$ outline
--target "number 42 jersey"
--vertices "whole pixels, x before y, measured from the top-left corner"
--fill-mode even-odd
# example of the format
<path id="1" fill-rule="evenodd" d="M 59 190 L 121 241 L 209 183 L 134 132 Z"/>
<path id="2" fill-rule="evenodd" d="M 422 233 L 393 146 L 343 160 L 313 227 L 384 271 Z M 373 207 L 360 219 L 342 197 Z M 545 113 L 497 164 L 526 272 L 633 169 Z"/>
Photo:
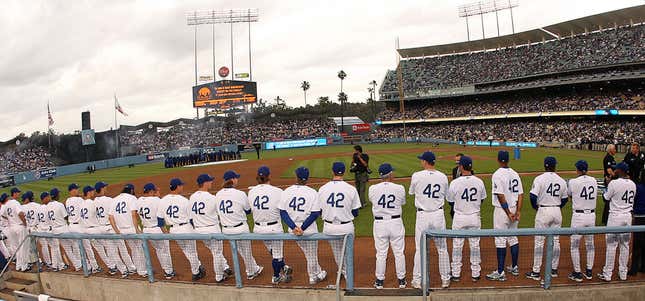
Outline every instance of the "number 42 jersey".
<path id="1" fill-rule="evenodd" d="M 370 186 L 368 193 L 369 199 L 372 203 L 372 209 L 374 217 L 384 217 L 388 216 L 390 217 L 402 214 L 402 207 L 406 202 L 405 190 L 404 186 L 390 182 L 381 182 L 381 183 Z"/>

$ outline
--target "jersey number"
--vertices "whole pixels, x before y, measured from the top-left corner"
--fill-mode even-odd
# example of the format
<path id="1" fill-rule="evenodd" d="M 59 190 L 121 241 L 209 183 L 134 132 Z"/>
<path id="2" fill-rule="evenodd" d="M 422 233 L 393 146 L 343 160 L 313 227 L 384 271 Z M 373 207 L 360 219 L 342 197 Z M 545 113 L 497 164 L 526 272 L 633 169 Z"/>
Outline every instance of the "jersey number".
<path id="1" fill-rule="evenodd" d="M 583 187 L 580 193 L 580 198 L 587 200 L 595 200 L 596 197 L 595 190 L 594 186 L 589 186 L 587 187 Z"/>
<path id="2" fill-rule="evenodd" d="M 32 210 L 28 210 L 26 216 L 27 219 L 30 220 L 34 219 L 34 214 L 36 213 Z"/>
<path id="3" fill-rule="evenodd" d="M 257 208 L 259 210 L 268 210 L 269 208 L 270 207 L 266 206 L 269 200 L 268 196 L 257 196 L 254 201 L 253 204 L 253 206 Z"/>
<path id="4" fill-rule="evenodd" d="M 305 203 L 305 198 L 301 197 L 293 197 L 289 204 L 289 207 L 293 209 L 294 211 L 303 212 L 304 212 L 304 209 L 302 207 Z"/>
<path id="5" fill-rule="evenodd" d="M 519 185 L 519 181 L 516 179 L 511 179 L 509 182 L 509 188 L 510 192 L 514 193 L 518 193 L 519 191 L 518 187 Z"/>
<path id="6" fill-rule="evenodd" d="M 555 183 L 551 183 L 547 188 L 546 193 L 554 197 L 559 197 L 560 188 L 561 188 L 559 184 Z"/>
<path id="7" fill-rule="evenodd" d="M 54 211 L 52 210 L 50 211 L 48 211 L 48 216 L 50 221 L 54 221 L 55 220 Z"/>
<path id="8" fill-rule="evenodd" d="M 40 223 L 44 223 L 45 221 L 44 217 L 46 216 L 42 213 L 38 213 L 38 219 Z"/>
<path id="9" fill-rule="evenodd" d="M 428 198 L 439 198 L 438 192 L 439 194 L 441 187 L 439 184 L 428 184 L 424 190 L 423 189 L 423 194 L 427 195 Z"/>
<path id="10" fill-rule="evenodd" d="M 328 204 L 332 207 L 340 208 L 344 208 L 344 206 L 342 203 L 345 197 L 344 198 L 344 194 L 340 193 L 331 193 L 326 202 Z"/>
<path id="11" fill-rule="evenodd" d="M 126 210 L 126 203 L 124 202 L 118 202 L 116 208 L 116 212 L 120 214 L 124 214 L 127 213 Z"/>
<path id="12" fill-rule="evenodd" d="M 97 217 L 99 218 L 103 218 L 105 217 L 104 212 L 104 208 L 102 207 L 97 207 Z"/>
<path id="13" fill-rule="evenodd" d="M 166 215 L 170 218 L 178 218 L 179 207 L 172 205 L 174 206 L 170 206 L 167 208 Z"/>
<path id="14" fill-rule="evenodd" d="M 477 201 L 476 197 L 478 192 L 477 188 L 473 187 L 469 188 L 471 189 L 466 188 L 462 194 L 461 197 L 461 199 L 467 202 L 469 202 L 467 201 L 473 202 Z"/>
<path id="15" fill-rule="evenodd" d="M 67 208 L 69 216 L 74 217 L 76 216 L 74 212 L 75 211 L 75 207 L 73 206 L 68 206 L 68 208 Z"/>
<path id="16" fill-rule="evenodd" d="M 6 210 L 7 214 L 9 217 L 13 217 L 12 213 L 12 209 L 11 208 L 7 208 Z"/>
<path id="17" fill-rule="evenodd" d="M 624 202 L 628 204 L 632 204 L 634 203 L 635 193 L 634 191 L 625 191 L 625 192 L 621 198 L 621 200 L 626 201 Z"/>
<path id="18" fill-rule="evenodd" d="M 150 208 L 144 207 L 143 207 L 139 209 L 139 215 L 144 219 L 150 219 Z"/>
<path id="19" fill-rule="evenodd" d="M 233 212 L 232 208 L 233 204 L 231 200 L 222 200 L 220 203 L 219 209 L 222 213 L 227 214 L 232 214 Z"/>
<path id="20" fill-rule="evenodd" d="M 84 219 L 88 219 L 88 209 L 86 208 L 82 208 L 80 211 L 81 218 Z"/>
<path id="21" fill-rule="evenodd" d="M 205 210 L 205 203 L 203 202 L 195 202 L 194 204 L 193 202 L 192 210 L 195 214 L 200 215 L 205 215 L 204 208 Z"/>
<path id="22" fill-rule="evenodd" d="M 393 204 L 395 200 L 395 196 L 393 195 L 387 195 L 383 194 L 379 199 L 377 203 L 377 205 L 380 205 L 383 209 L 387 208 L 391 209 L 395 208 L 394 204 Z"/>

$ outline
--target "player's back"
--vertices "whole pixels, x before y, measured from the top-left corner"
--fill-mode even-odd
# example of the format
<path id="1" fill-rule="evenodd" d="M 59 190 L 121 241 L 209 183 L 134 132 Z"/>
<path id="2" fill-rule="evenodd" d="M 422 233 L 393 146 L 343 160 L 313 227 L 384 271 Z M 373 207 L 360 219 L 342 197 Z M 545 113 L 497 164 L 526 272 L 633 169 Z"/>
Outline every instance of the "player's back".
<path id="1" fill-rule="evenodd" d="M 82 204 L 84 200 L 82 198 L 78 197 L 70 197 L 66 200 L 65 205 L 68 215 L 68 220 L 70 224 L 74 224 L 79 223 L 81 217 L 80 216 L 80 209 Z"/>
<path id="2" fill-rule="evenodd" d="M 197 191 L 190 196 L 191 212 L 191 217 L 193 221 L 195 227 L 203 227 L 215 225 L 219 225 L 219 220 L 217 210 L 218 210 L 217 203 L 215 196 L 210 193 L 206 191 Z"/>
<path id="3" fill-rule="evenodd" d="M 28 227 L 33 227 L 37 226 L 38 222 L 37 213 L 41 205 L 38 203 L 32 201 L 27 204 L 22 205 Z"/>
<path id="4" fill-rule="evenodd" d="M 572 206 L 573 210 L 591 210 L 596 208 L 596 202 L 598 190 L 597 185 L 596 179 L 590 176 L 586 175 L 581 175 L 568 181 L 568 192 L 572 199 Z"/>
<path id="5" fill-rule="evenodd" d="M 292 185 L 283 191 L 280 209 L 287 211 L 292 220 L 297 223 L 301 223 L 305 221 L 308 216 L 313 212 L 321 211 L 318 199 L 318 192 L 313 188 L 303 185 Z"/>
<path id="6" fill-rule="evenodd" d="M 518 201 L 520 194 L 523 194 L 523 188 L 521 179 L 518 173 L 509 167 L 501 167 L 494 172 L 491 179 L 492 183 L 491 187 L 492 191 L 492 204 L 496 207 L 501 207 L 497 194 L 503 194 L 506 201 L 510 207 L 515 207 Z"/>
<path id="7" fill-rule="evenodd" d="M 480 212 L 482 202 L 487 196 L 483 181 L 474 175 L 467 175 L 465 176 L 461 176 L 450 183 L 447 198 L 449 202 L 454 203 L 454 209 L 456 213 L 467 214 L 472 214 Z"/>
<path id="8" fill-rule="evenodd" d="M 21 206 L 19 202 L 15 199 L 11 199 L 1 206 L 5 209 L 2 210 L 2 216 L 8 220 L 9 227 L 10 226 L 22 225 L 22 221 L 19 217 L 19 213 L 23 211 Z"/>
<path id="9" fill-rule="evenodd" d="M 161 217 L 165 219 L 166 224 L 171 225 L 184 225 L 188 223 L 190 215 L 189 212 L 190 207 L 189 200 L 182 196 L 177 194 L 168 194 L 162 198 L 161 202 L 162 206 L 158 211 L 158 217 Z"/>
<path id="10" fill-rule="evenodd" d="M 42 231 L 46 231 L 50 229 L 51 224 L 50 213 L 49 215 L 48 205 L 40 205 L 36 211 L 36 217 L 38 226 L 38 230 Z"/>
<path id="11" fill-rule="evenodd" d="M 415 204 L 416 208 L 426 211 L 435 211 L 443 207 L 445 197 L 448 187 L 448 179 L 445 174 L 437 170 L 422 170 L 416 172 L 412 175 L 409 194 L 415 196 Z"/>
<path id="12" fill-rule="evenodd" d="M 568 196 L 566 181 L 560 177 L 556 172 L 545 172 L 535 178 L 530 193 L 536 195 L 538 199 L 537 200 L 538 205 L 552 207 L 561 205 L 561 200 L 567 196 Z"/>
<path id="13" fill-rule="evenodd" d="M 279 209 L 283 191 L 279 188 L 268 184 L 259 184 L 251 189 L 248 194 L 248 198 L 252 212 L 254 222 L 260 223 L 264 223 L 278 221 L 280 220 L 280 216 Z"/>
<path id="14" fill-rule="evenodd" d="M 385 217 L 400 216 L 402 213 L 402 207 L 406 202 L 405 189 L 403 185 L 397 184 L 390 182 L 383 182 L 370 186 L 368 192 L 369 199 L 372 203 L 372 211 L 374 217 Z"/>
<path id="15" fill-rule="evenodd" d="M 95 201 L 87 199 L 81 203 L 80 208 L 80 214 L 79 224 L 83 227 L 87 228 L 99 226 L 99 219 L 98 221 L 96 206 Z"/>
<path id="16" fill-rule="evenodd" d="M 322 216 L 324 220 L 332 222 L 345 222 L 352 221 L 354 217 L 351 212 L 353 210 L 361 207 L 360 200 L 358 197 L 358 193 L 355 187 L 341 180 L 333 180 L 320 187 L 318 192 L 320 204 L 322 211 Z"/>
<path id="17" fill-rule="evenodd" d="M 108 209 L 110 209 L 109 214 L 113 216 L 118 227 L 127 228 L 133 228 L 134 224 L 132 218 L 132 211 L 135 210 L 137 198 L 133 195 L 126 193 L 121 193 L 113 199 L 112 206 Z"/>
<path id="18" fill-rule="evenodd" d="M 143 227 L 147 228 L 154 227 L 158 225 L 157 218 L 161 202 L 161 198 L 154 196 L 149 197 L 143 196 L 138 199 L 136 203 L 136 208 L 141 219 Z"/>
<path id="19" fill-rule="evenodd" d="M 246 221 L 246 211 L 250 209 L 247 196 L 244 192 L 234 188 L 223 188 L 215 195 L 219 218 L 223 226 L 234 226 Z"/>
<path id="20" fill-rule="evenodd" d="M 98 223 L 101 225 L 105 225 L 109 224 L 109 221 L 108 216 L 111 208 L 114 202 L 114 201 L 111 197 L 105 196 L 97 196 L 94 201 L 95 203 L 96 210 L 96 214 L 98 219 Z"/>
<path id="21" fill-rule="evenodd" d="M 604 195 L 605 199 L 610 201 L 610 206 L 609 213 L 617 213 L 621 214 L 625 213 L 629 213 L 632 211 L 635 198 L 636 186 L 632 180 L 624 178 L 618 178 L 611 181 L 608 185 L 607 190 Z"/>
<path id="22" fill-rule="evenodd" d="M 47 211 L 47 215 L 49 223 L 53 227 L 59 227 L 67 225 L 65 218 L 69 216 L 65 207 L 63 204 L 55 200 L 51 200 L 47 205 L 44 205 Z"/>

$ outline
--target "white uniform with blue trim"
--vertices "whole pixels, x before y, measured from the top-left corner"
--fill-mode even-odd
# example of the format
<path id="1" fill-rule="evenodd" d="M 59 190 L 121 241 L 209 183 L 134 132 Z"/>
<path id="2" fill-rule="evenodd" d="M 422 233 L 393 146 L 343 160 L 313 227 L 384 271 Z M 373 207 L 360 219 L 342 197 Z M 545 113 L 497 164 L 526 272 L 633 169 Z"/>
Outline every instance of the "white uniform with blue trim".
<path id="1" fill-rule="evenodd" d="M 260 184 L 249 189 L 248 198 L 255 224 L 253 232 L 261 234 L 267 234 L 284 233 L 280 217 L 280 210 L 279 208 L 283 192 L 280 188 L 267 184 Z M 274 259 L 283 259 L 283 240 L 274 240 L 272 241 L 264 241 L 265 246 Z"/>
<path id="2" fill-rule="evenodd" d="M 80 217 L 79 224 L 83 229 L 83 233 L 90 234 L 103 234 L 104 226 L 99 225 L 95 201 L 87 199 L 83 200 L 79 208 L 79 213 Z M 114 265 L 110 258 L 106 255 L 107 249 L 107 245 L 103 240 L 91 239 L 91 246 L 95 249 L 99 256 L 108 267 L 113 269 Z M 87 239 L 83 241 L 89 263 L 92 269 L 95 270 L 99 268 L 91 248 L 90 249 L 86 243 Z M 117 252 L 117 249 L 109 249 L 113 252 Z"/>
<path id="3" fill-rule="evenodd" d="M 632 226 L 632 213 L 636 190 L 636 185 L 632 180 L 625 178 L 613 179 L 608 185 L 603 197 L 610 202 L 609 214 L 607 224 L 608 227 L 617 226 Z M 621 233 L 619 234 L 606 234 L 606 261 L 603 270 L 605 277 L 611 279 L 615 262 L 616 248 L 620 244 L 619 267 L 619 279 L 627 279 L 629 248 L 631 233 Z"/>
<path id="4" fill-rule="evenodd" d="M 69 223 L 68 232 L 73 233 L 85 233 L 84 228 L 80 226 L 81 216 L 81 207 L 84 201 L 83 198 L 77 196 L 75 197 L 70 197 L 66 200 L 64 205 L 68 215 L 68 221 Z M 96 262 L 90 241 L 86 239 L 82 241 L 86 256 L 86 264 L 91 268 L 95 267 L 94 263 Z M 69 240 L 71 245 L 71 253 L 73 253 L 75 257 L 79 259 L 79 264 L 81 257 L 81 251 L 77 240 Z M 75 266 L 77 270 L 81 269 L 81 265 Z"/>
<path id="5" fill-rule="evenodd" d="M 206 191 L 197 191 L 190 196 L 191 208 L 191 217 L 193 221 L 196 233 L 208 234 L 221 233 L 217 204 L 215 196 Z M 223 242 L 220 240 L 204 240 L 203 243 L 212 253 L 214 269 L 216 276 L 215 278 L 218 282 L 224 279 L 225 275 L 224 271 L 229 268 L 227 261 L 223 254 Z"/>
<path id="6" fill-rule="evenodd" d="M 191 201 L 180 195 L 171 193 L 165 196 L 161 199 L 159 207 L 157 211 L 157 217 L 164 219 L 166 225 L 170 226 L 170 233 L 174 234 L 189 233 L 195 233 L 193 226 L 190 224 L 191 210 Z M 200 271 L 201 263 L 198 257 L 195 240 L 176 240 L 176 242 L 182 250 L 184 254 L 190 263 L 192 275 L 197 275 Z"/>
<path id="7" fill-rule="evenodd" d="M 24 213 L 22 207 L 18 201 L 14 199 L 9 199 L 0 209 L 0 216 L 8 221 L 8 231 L 6 231 L 7 240 L 9 244 L 8 247 L 11 252 L 16 254 L 15 258 L 16 260 L 16 270 L 26 270 L 28 266 L 28 257 L 29 255 L 28 244 L 23 244 L 21 248 L 17 248 L 27 235 L 27 228 L 19 217 L 19 213 Z"/>
<path id="8" fill-rule="evenodd" d="M 159 234 L 164 233 L 158 225 L 158 219 L 157 221 L 158 212 L 163 210 L 160 205 L 161 201 L 160 197 L 153 196 L 147 197 L 143 196 L 138 199 L 136 204 L 136 208 L 140 217 L 143 229 L 143 233 L 154 234 Z M 150 240 L 150 242 L 155 249 L 155 252 L 162 268 L 166 274 L 171 274 L 174 272 L 170 253 L 169 240 Z"/>
<path id="9" fill-rule="evenodd" d="M 500 167 L 492 174 L 492 188 L 491 195 L 494 208 L 493 229 L 517 229 L 519 222 L 510 220 L 501 205 L 498 198 L 497 194 L 503 195 L 508 205 L 508 209 L 512 215 L 517 212 L 518 197 L 524 193 L 521 179 L 518 173 L 509 167 Z M 503 237 L 494 237 L 496 248 L 506 248 L 508 242 L 508 246 L 513 246 L 519 243 L 517 236 Z"/>
<path id="10" fill-rule="evenodd" d="M 369 187 L 368 194 L 369 200 L 372 204 L 372 210 L 374 218 L 373 229 L 373 233 L 376 252 L 376 262 L 375 275 L 377 280 L 385 280 L 385 274 L 388 250 L 390 245 L 395 259 L 395 264 L 396 274 L 398 279 L 405 279 L 405 273 L 406 275 L 404 248 L 405 248 L 405 229 L 401 218 L 402 212 L 402 206 L 406 204 L 405 186 L 385 181 Z"/>
<path id="11" fill-rule="evenodd" d="M 134 272 L 136 269 L 125 245 L 125 241 L 121 239 L 103 240 L 106 247 L 107 255 L 113 263 L 112 266 L 117 268 L 121 274 L 127 273 L 129 270 Z M 115 234 L 108 217 L 110 213 L 111 209 L 114 205 L 114 199 L 107 196 L 97 196 L 94 201 L 95 202 L 97 218 L 98 218 L 99 228 L 102 234 Z M 114 248 L 115 252 L 109 251 Z"/>
<path id="12" fill-rule="evenodd" d="M 38 221 L 37 212 L 40 210 L 41 204 L 32 201 L 27 204 L 22 205 L 26 220 L 28 233 L 34 232 L 38 232 Z M 38 259 L 38 254 L 34 253 L 31 247 L 31 241 L 34 239 L 30 236 L 25 243 L 25 245 L 29 246 L 28 250 L 29 262 L 36 262 Z M 46 256 L 48 257 L 46 262 L 50 260 L 50 256 Z"/>
<path id="13" fill-rule="evenodd" d="M 572 202 L 572 211 L 571 228 L 576 228 L 591 227 L 595 226 L 596 217 L 595 212 L 598 190 L 596 178 L 586 175 L 582 175 L 568 181 L 568 192 Z M 581 235 L 571 235 L 571 241 L 570 248 L 573 268 L 575 272 L 581 272 L 579 245 L 580 245 Z M 586 263 L 586 269 L 592 270 L 595 256 L 594 235 L 585 235 Z"/>
<path id="14" fill-rule="evenodd" d="M 52 267 L 59 268 L 58 261 L 56 265 L 52 265 L 52 259 L 56 250 L 55 250 L 52 245 L 50 249 L 50 243 L 53 239 L 42 238 L 38 238 L 37 241 L 40 244 L 42 260 L 47 266 Z M 49 222 L 48 214 L 47 205 L 40 205 L 37 210 L 35 214 L 36 214 L 37 223 L 36 232 L 47 233 L 51 233 L 51 226 Z M 60 260 L 60 250 L 58 250 L 59 258 Z"/>
<path id="15" fill-rule="evenodd" d="M 113 217 L 115 223 L 121 234 L 136 234 L 136 229 L 134 223 L 132 214 L 137 212 L 136 204 L 137 200 L 136 196 L 126 193 L 121 193 L 113 199 L 111 206 L 109 209 L 108 214 Z M 129 265 L 128 259 L 132 264 L 130 268 L 131 273 L 135 269 L 140 276 L 147 276 L 147 271 L 145 257 L 141 240 L 128 240 L 126 241 L 132 253 L 132 258 L 127 254 L 127 250 L 125 250 L 127 257 L 123 260 Z M 123 245 L 123 240 L 119 240 L 118 243 Z"/>

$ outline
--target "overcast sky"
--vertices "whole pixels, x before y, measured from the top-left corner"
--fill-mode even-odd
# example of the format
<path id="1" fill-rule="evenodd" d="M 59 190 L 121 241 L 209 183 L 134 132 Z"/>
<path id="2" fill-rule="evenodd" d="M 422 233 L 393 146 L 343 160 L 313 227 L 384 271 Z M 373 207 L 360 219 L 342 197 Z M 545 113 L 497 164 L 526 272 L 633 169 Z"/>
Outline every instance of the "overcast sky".
<path id="1" fill-rule="evenodd" d="M 351 101 L 363 101 L 368 97 L 367 86 L 374 79 L 380 84 L 386 71 L 396 66 L 395 40 L 398 35 L 402 48 L 462 41 L 466 39 L 465 22 L 457 16 L 457 5 L 473 1 L 354 1 L 305 1 L 301 0 L 285 1 L 83 1 L 55 0 L 40 1 L 4 0 L 0 12 L 0 85 L 1 120 L 0 141 L 5 141 L 22 132 L 46 131 L 47 121 L 46 106 L 49 99 L 57 132 L 73 132 L 81 127 L 80 113 L 89 109 L 92 113 L 92 125 L 98 132 L 114 126 L 113 95 L 115 91 L 128 117 L 119 116 L 119 123 L 134 125 L 148 121 L 167 121 L 182 117 L 195 118 L 190 87 L 194 84 L 194 29 L 186 25 L 186 11 L 259 8 L 260 22 L 252 24 L 253 79 L 258 82 L 258 97 L 272 102 L 279 95 L 290 106 L 304 105 L 303 92 L 299 87 L 303 80 L 309 81 L 308 102 L 313 103 L 320 96 L 331 96 L 335 101 L 340 85 L 336 74 L 342 68 L 348 75 L 343 86 Z M 586 0 L 568 1 L 546 0 L 537 1 L 519 0 L 519 7 L 514 10 L 516 32 L 597 13 L 642 4 L 643 0 Z M 198 29 L 198 74 L 212 75 L 212 32 L 209 24 Z M 248 72 L 248 26 L 237 24 L 234 28 L 234 73 Z M 227 24 L 216 27 L 216 66 L 230 66 L 230 29 Z M 485 18 L 486 36 L 497 35 L 493 13 Z M 508 12 L 500 13 L 501 34 L 511 33 Z M 478 18 L 471 20 L 471 39 L 482 38 Z"/>

